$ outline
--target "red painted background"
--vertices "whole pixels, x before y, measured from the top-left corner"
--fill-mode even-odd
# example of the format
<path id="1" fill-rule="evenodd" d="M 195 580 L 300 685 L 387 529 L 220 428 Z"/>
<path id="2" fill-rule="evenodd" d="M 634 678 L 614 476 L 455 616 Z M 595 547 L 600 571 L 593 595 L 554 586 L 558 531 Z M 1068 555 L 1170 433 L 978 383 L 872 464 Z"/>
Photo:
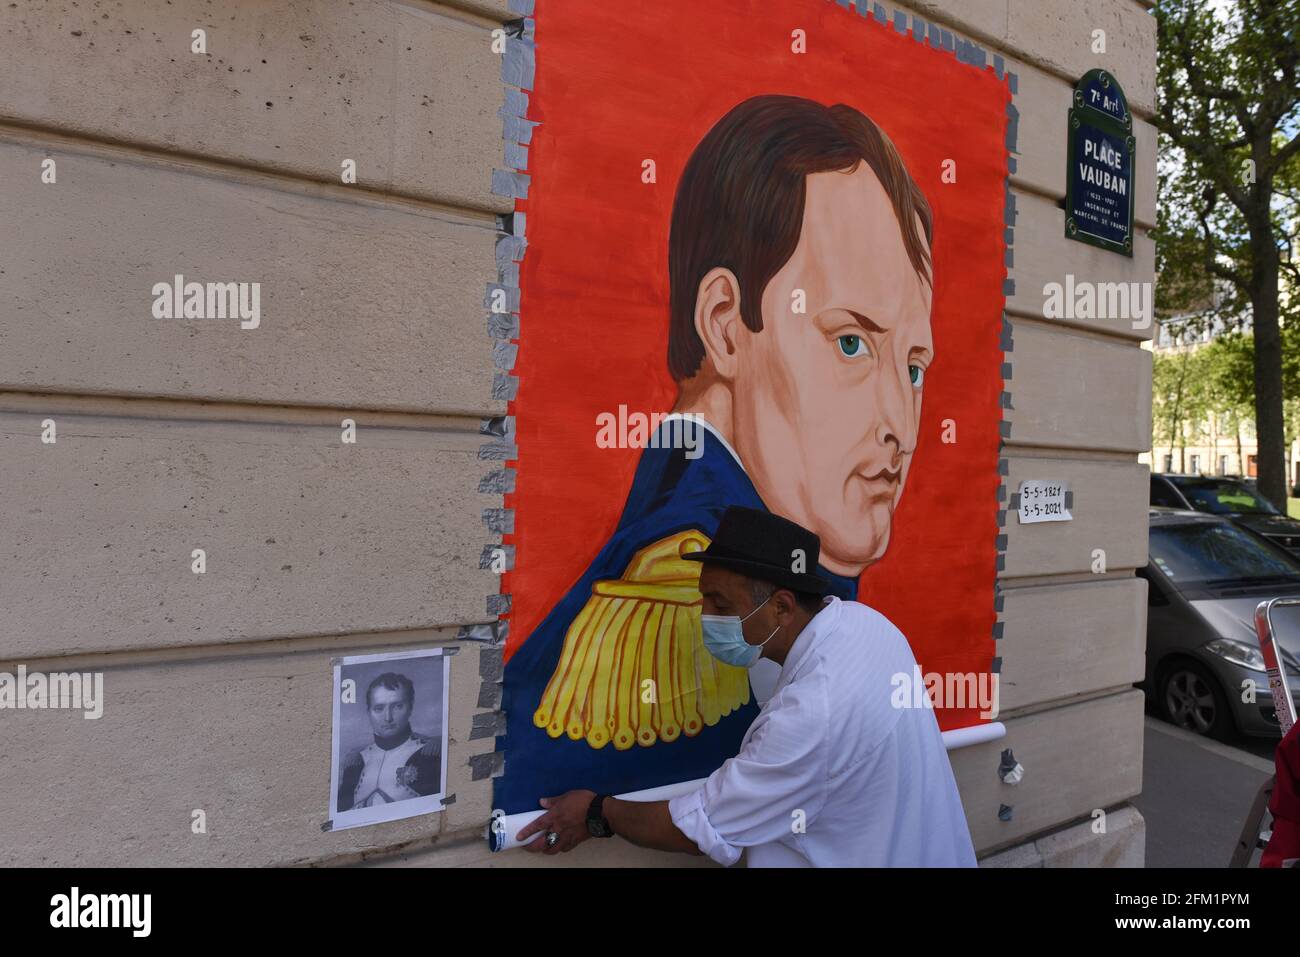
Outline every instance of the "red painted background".
<path id="1" fill-rule="evenodd" d="M 516 513 L 515 568 L 503 581 L 513 600 L 507 655 L 518 646 L 585 569 L 615 527 L 640 453 L 596 447 L 596 415 L 626 404 L 630 410 L 670 410 L 677 392 L 667 370 L 667 237 L 676 182 L 695 144 L 733 105 L 755 94 L 780 93 L 854 106 L 873 118 L 893 140 L 934 210 L 934 362 L 927 375 L 920 440 L 885 558 L 862 576 L 860 600 L 880 610 L 905 633 L 925 672 L 987 672 L 993 656 L 995 552 L 1001 377 L 1007 88 L 995 75 L 824 0 L 659 0 L 652 4 L 536 0 L 537 73 L 528 116 L 539 122 L 529 154 L 530 193 L 516 208 L 527 213 L 527 251 L 523 262 L 518 395 L 512 406 L 518 436 L 517 491 L 505 501 Z M 979 722 L 975 709 L 939 713 L 944 730 Z M 640 179 L 644 159 L 656 160 L 659 182 L 649 186 Z M 807 54 L 793 54 L 790 37 L 796 28 L 806 31 Z M 957 183 L 940 182 L 945 159 L 956 160 Z M 957 443 L 939 441 L 946 418 L 956 421 Z"/>

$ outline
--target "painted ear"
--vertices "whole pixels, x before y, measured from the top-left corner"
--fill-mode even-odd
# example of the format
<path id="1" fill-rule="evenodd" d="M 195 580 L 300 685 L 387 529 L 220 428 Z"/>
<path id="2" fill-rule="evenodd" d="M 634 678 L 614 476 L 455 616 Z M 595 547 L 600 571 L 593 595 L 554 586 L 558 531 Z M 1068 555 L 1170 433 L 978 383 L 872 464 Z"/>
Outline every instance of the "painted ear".
<path id="1" fill-rule="evenodd" d="M 695 311 L 695 328 L 704 347 L 706 355 L 715 372 L 723 379 L 730 379 L 734 376 L 735 366 L 736 341 L 742 324 L 739 282 L 732 270 L 716 267 L 700 280 Z"/>

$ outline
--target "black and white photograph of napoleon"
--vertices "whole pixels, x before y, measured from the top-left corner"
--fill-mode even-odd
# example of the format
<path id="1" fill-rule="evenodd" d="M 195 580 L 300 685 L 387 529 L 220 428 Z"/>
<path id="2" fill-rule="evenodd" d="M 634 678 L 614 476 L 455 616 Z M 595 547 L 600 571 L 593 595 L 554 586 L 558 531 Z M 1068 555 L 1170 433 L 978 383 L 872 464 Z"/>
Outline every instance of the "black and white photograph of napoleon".
<path id="1" fill-rule="evenodd" d="M 334 757 L 331 818 L 334 829 L 397 819 L 441 809 L 445 788 L 446 669 L 449 659 L 439 651 L 342 658 L 336 665 Z"/>

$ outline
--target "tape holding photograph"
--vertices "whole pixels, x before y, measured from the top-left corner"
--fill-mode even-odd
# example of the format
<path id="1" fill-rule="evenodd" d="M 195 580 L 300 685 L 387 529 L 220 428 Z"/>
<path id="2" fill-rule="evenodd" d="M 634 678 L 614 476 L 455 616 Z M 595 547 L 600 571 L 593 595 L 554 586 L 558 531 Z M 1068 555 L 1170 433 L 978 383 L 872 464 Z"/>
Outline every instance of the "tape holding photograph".
<path id="1" fill-rule="evenodd" d="M 334 659 L 332 755 L 328 830 L 338 830 L 402 819 L 443 810 L 446 793 L 446 769 L 450 656 L 446 648 L 408 652 L 347 657 Z"/>

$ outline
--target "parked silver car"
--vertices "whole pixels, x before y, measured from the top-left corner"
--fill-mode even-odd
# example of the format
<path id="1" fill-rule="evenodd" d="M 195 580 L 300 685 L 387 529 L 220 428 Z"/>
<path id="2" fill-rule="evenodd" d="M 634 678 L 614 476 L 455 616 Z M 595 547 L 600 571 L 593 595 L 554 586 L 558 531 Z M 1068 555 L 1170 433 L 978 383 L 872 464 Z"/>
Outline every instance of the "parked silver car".
<path id="1" fill-rule="evenodd" d="M 1300 596 L 1300 559 L 1266 539 L 1223 518 L 1194 511 L 1154 508 L 1150 509 L 1149 565 L 1138 573 L 1148 581 L 1148 614 L 1145 689 L 1156 711 L 1176 725 L 1223 740 L 1236 731 L 1249 735 L 1278 736 L 1278 725 L 1252 619 L 1257 603 L 1277 596 Z M 1274 616 L 1278 643 L 1293 696 L 1300 696 L 1300 608 L 1277 609 Z"/>
<path id="2" fill-rule="evenodd" d="M 1300 522 L 1285 515 L 1259 493 L 1252 481 L 1223 476 L 1217 477 L 1153 473 L 1150 477 L 1150 506 L 1186 509 L 1223 516 L 1300 556 Z"/>

